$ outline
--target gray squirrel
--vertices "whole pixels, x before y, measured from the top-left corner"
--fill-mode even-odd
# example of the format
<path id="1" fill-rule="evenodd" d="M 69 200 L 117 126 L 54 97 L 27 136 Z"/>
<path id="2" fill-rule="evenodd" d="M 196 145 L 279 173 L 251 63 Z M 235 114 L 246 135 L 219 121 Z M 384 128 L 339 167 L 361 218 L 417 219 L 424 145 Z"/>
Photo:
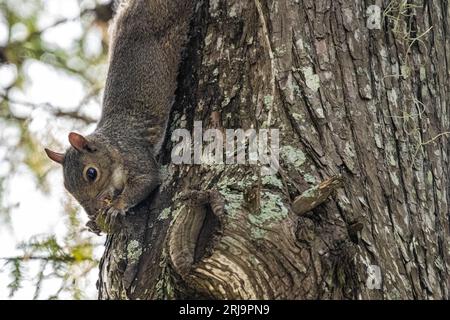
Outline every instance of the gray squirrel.
<path id="1" fill-rule="evenodd" d="M 145 199 L 160 184 L 159 167 L 155 157 L 159 152 L 164 139 L 167 124 L 177 85 L 177 76 L 182 50 L 186 43 L 190 21 L 194 8 L 195 0 L 126 0 L 121 3 L 111 29 L 111 40 L 108 70 L 101 118 L 94 132 L 86 136 L 71 132 L 69 136 L 70 147 L 64 154 L 45 149 L 49 158 L 63 166 L 65 188 L 73 195 L 86 211 L 90 219 L 87 225 L 93 232 L 108 231 L 118 216 L 122 215 Z"/>

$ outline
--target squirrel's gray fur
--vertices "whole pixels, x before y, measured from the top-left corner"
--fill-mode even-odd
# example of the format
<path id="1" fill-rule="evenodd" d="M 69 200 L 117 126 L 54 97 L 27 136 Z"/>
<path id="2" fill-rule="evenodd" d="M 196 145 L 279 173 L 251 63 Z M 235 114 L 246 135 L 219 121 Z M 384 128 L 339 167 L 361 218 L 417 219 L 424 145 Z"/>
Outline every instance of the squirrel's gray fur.
<path id="1" fill-rule="evenodd" d="M 68 137 L 72 147 L 63 155 L 46 149 L 48 156 L 63 165 L 65 188 L 77 199 L 87 212 L 91 220 L 88 224 L 94 232 L 100 232 L 95 221 L 101 213 L 109 223 L 119 213 L 123 213 L 143 200 L 160 184 L 159 169 L 155 156 L 159 151 L 165 136 L 165 131 L 177 84 L 177 75 L 183 47 L 186 43 L 190 20 L 194 7 L 194 0 L 128 0 L 121 3 L 111 29 L 111 39 L 108 70 L 101 118 L 95 131 L 86 137 L 73 133 Z M 98 173 L 97 179 L 91 183 L 86 175 L 86 168 L 95 168 Z"/>

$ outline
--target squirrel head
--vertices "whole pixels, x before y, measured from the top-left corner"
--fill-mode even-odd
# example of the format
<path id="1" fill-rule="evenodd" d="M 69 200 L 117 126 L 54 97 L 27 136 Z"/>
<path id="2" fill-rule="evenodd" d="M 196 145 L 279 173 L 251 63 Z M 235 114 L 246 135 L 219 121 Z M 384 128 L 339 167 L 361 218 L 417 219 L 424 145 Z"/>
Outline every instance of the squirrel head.
<path id="1" fill-rule="evenodd" d="M 113 197 L 122 191 L 124 184 L 124 174 L 122 165 L 117 152 L 108 144 L 100 138 L 92 136 L 85 137 L 72 131 L 69 136 L 70 147 L 65 154 L 59 153 L 46 149 L 45 150 L 49 158 L 63 166 L 64 180 L 65 187 L 77 200 L 84 208 L 89 215 L 93 216 L 104 206 L 106 201 L 111 201 Z"/>

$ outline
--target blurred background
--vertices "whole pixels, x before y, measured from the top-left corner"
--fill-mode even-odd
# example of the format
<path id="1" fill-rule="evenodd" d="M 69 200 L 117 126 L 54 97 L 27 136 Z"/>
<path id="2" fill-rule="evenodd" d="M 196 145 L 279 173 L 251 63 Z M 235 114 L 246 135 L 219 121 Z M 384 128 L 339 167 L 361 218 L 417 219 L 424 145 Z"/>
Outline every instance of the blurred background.
<path id="1" fill-rule="evenodd" d="M 92 131 L 99 116 L 102 88 L 105 81 L 108 43 L 107 30 L 114 9 L 110 0 L 0 0 L 0 299 L 95 299 L 98 261 L 101 255 L 104 239 L 88 232 L 84 226 L 87 220 L 84 212 L 63 188 L 61 168 L 47 159 L 43 147 L 62 152 L 68 146 L 67 135 L 71 130 L 86 134 Z"/>

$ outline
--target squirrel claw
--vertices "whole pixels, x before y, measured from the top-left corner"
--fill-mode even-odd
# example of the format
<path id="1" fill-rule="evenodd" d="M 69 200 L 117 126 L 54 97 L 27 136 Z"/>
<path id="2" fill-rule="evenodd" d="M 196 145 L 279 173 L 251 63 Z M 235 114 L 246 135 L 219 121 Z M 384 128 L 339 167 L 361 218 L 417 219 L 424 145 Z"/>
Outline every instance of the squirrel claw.
<path id="1" fill-rule="evenodd" d="M 105 213 L 105 219 L 104 223 L 108 231 L 108 233 L 113 233 L 117 230 L 119 225 L 120 225 L 120 210 L 110 207 Z"/>
<path id="2" fill-rule="evenodd" d="M 110 217 L 117 218 L 117 216 L 125 216 L 127 210 L 125 209 L 118 209 L 114 207 L 110 207 L 107 211 L 107 216 Z"/>
<path id="3" fill-rule="evenodd" d="M 111 207 L 106 210 L 106 218 L 105 223 L 109 228 L 111 230 L 114 232 L 120 224 L 121 220 L 121 218 L 125 216 L 127 211 L 126 209 L 120 209 L 113 207 Z"/>

